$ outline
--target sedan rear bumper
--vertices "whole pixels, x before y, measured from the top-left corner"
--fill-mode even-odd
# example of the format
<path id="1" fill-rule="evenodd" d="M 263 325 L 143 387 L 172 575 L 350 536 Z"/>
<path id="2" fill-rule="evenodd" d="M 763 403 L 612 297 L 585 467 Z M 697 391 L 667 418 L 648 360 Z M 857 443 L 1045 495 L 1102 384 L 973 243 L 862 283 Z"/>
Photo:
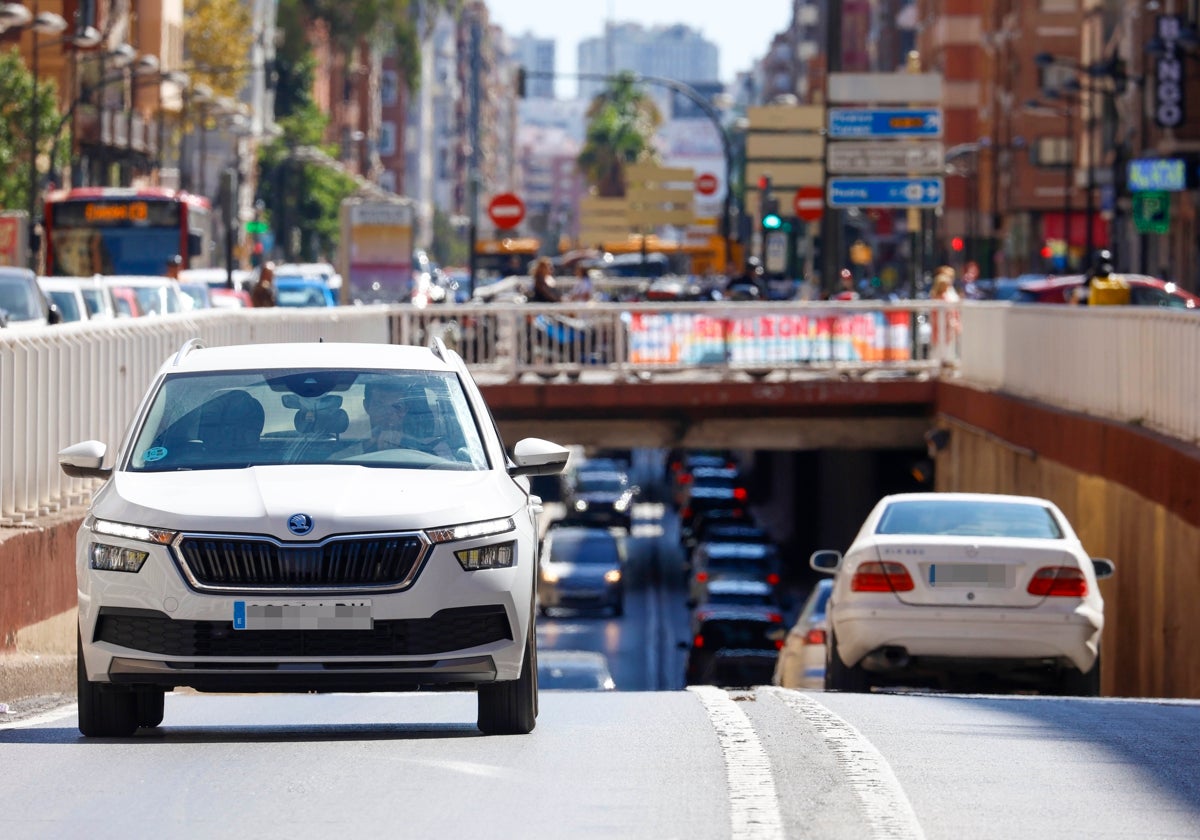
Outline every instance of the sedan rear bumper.
<path id="1" fill-rule="evenodd" d="M 1074 609 L 1030 610 L 982 608 L 916 608 L 909 606 L 897 608 L 838 608 L 832 618 L 839 656 L 849 667 L 857 664 L 869 653 L 885 648 L 903 650 L 908 656 L 962 661 L 979 660 L 1067 660 L 1082 672 L 1090 670 L 1097 656 L 1103 622 L 1102 615 L 1085 605 L 1076 605 Z"/>

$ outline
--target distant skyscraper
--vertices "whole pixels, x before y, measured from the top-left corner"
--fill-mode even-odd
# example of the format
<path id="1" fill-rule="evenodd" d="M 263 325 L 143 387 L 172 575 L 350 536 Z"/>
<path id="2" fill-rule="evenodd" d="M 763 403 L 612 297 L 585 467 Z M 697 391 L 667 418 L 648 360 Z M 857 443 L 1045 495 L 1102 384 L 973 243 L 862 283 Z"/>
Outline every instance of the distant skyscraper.
<path id="1" fill-rule="evenodd" d="M 516 61 L 529 73 L 526 83 L 526 97 L 536 99 L 554 99 L 554 79 L 552 75 L 555 71 L 556 46 L 554 40 L 539 38 L 528 32 L 521 36 L 510 36 Z M 531 75 L 533 74 L 551 74 L 549 75 Z"/>
<path id="2" fill-rule="evenodd" d="M 636 23 L 607 24 L 606 36 L 582 40 L 578 48 L 579 73 L 605 75 L 625 71 L 666 78 L 692 85 L 719 82 L 718 47 L 695 30 L 685 25 L 658 26 L 647 29 Z M 602 81 L 580 80 L 580 98 L 590 99 L 604 87 Z M 665 118 L 670 116 L 669 92 L 651 87 L 649 91 L 659 104 Z"/>

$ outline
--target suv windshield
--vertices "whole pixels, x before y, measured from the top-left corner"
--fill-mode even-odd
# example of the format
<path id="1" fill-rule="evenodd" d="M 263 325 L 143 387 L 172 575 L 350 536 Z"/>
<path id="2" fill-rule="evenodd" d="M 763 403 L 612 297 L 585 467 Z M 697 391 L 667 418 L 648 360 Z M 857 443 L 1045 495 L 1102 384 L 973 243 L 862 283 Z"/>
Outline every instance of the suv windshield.
<path id="1" fill-rule="evenodd" d="M 469 404 L 456 376 L 428 371 L 307 370 L 226 371 L 166 376 L 155 394 L 137 432 L 126 468 L 133 472 L 153 472 L 183 469 L 226 469 L 289 464 L 356 464 L 372 467 L 467 470 L 487 469 L 485 450 Z"/>

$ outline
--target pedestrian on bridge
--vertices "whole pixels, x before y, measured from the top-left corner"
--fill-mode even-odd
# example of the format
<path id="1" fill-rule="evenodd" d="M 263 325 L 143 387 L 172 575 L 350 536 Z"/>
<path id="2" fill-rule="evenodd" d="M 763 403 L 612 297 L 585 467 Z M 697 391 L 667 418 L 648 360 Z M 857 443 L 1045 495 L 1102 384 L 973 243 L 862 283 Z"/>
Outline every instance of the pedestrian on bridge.
<path id="1" fill-rule="evenodd" d="M 250 293 L 252 307 L 274 307 L 276 303 L 276 294 L 273 281 L 274 277 L 275 265 L 272 261 L 268 261 L 261 266 L 258 279 Z"/>

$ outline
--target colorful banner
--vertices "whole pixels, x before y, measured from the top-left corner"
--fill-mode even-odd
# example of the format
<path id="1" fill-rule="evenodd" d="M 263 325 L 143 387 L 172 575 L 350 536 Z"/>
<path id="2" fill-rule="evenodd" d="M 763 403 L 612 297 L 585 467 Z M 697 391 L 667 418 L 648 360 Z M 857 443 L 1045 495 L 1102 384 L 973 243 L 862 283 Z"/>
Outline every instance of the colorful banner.
<path id="1" fill-rule="evenodd" d="M 629 325 L 630 361 L 635 364 L 693 365 L 718 364 L 752 365 L 811 362 L 883 362 L 912 360 L 912 334 L 909 311 L 898 312 L 861 312 L 843 315 L 776 315 L 720 318 L 691 313 L 632 314 Z"/>

